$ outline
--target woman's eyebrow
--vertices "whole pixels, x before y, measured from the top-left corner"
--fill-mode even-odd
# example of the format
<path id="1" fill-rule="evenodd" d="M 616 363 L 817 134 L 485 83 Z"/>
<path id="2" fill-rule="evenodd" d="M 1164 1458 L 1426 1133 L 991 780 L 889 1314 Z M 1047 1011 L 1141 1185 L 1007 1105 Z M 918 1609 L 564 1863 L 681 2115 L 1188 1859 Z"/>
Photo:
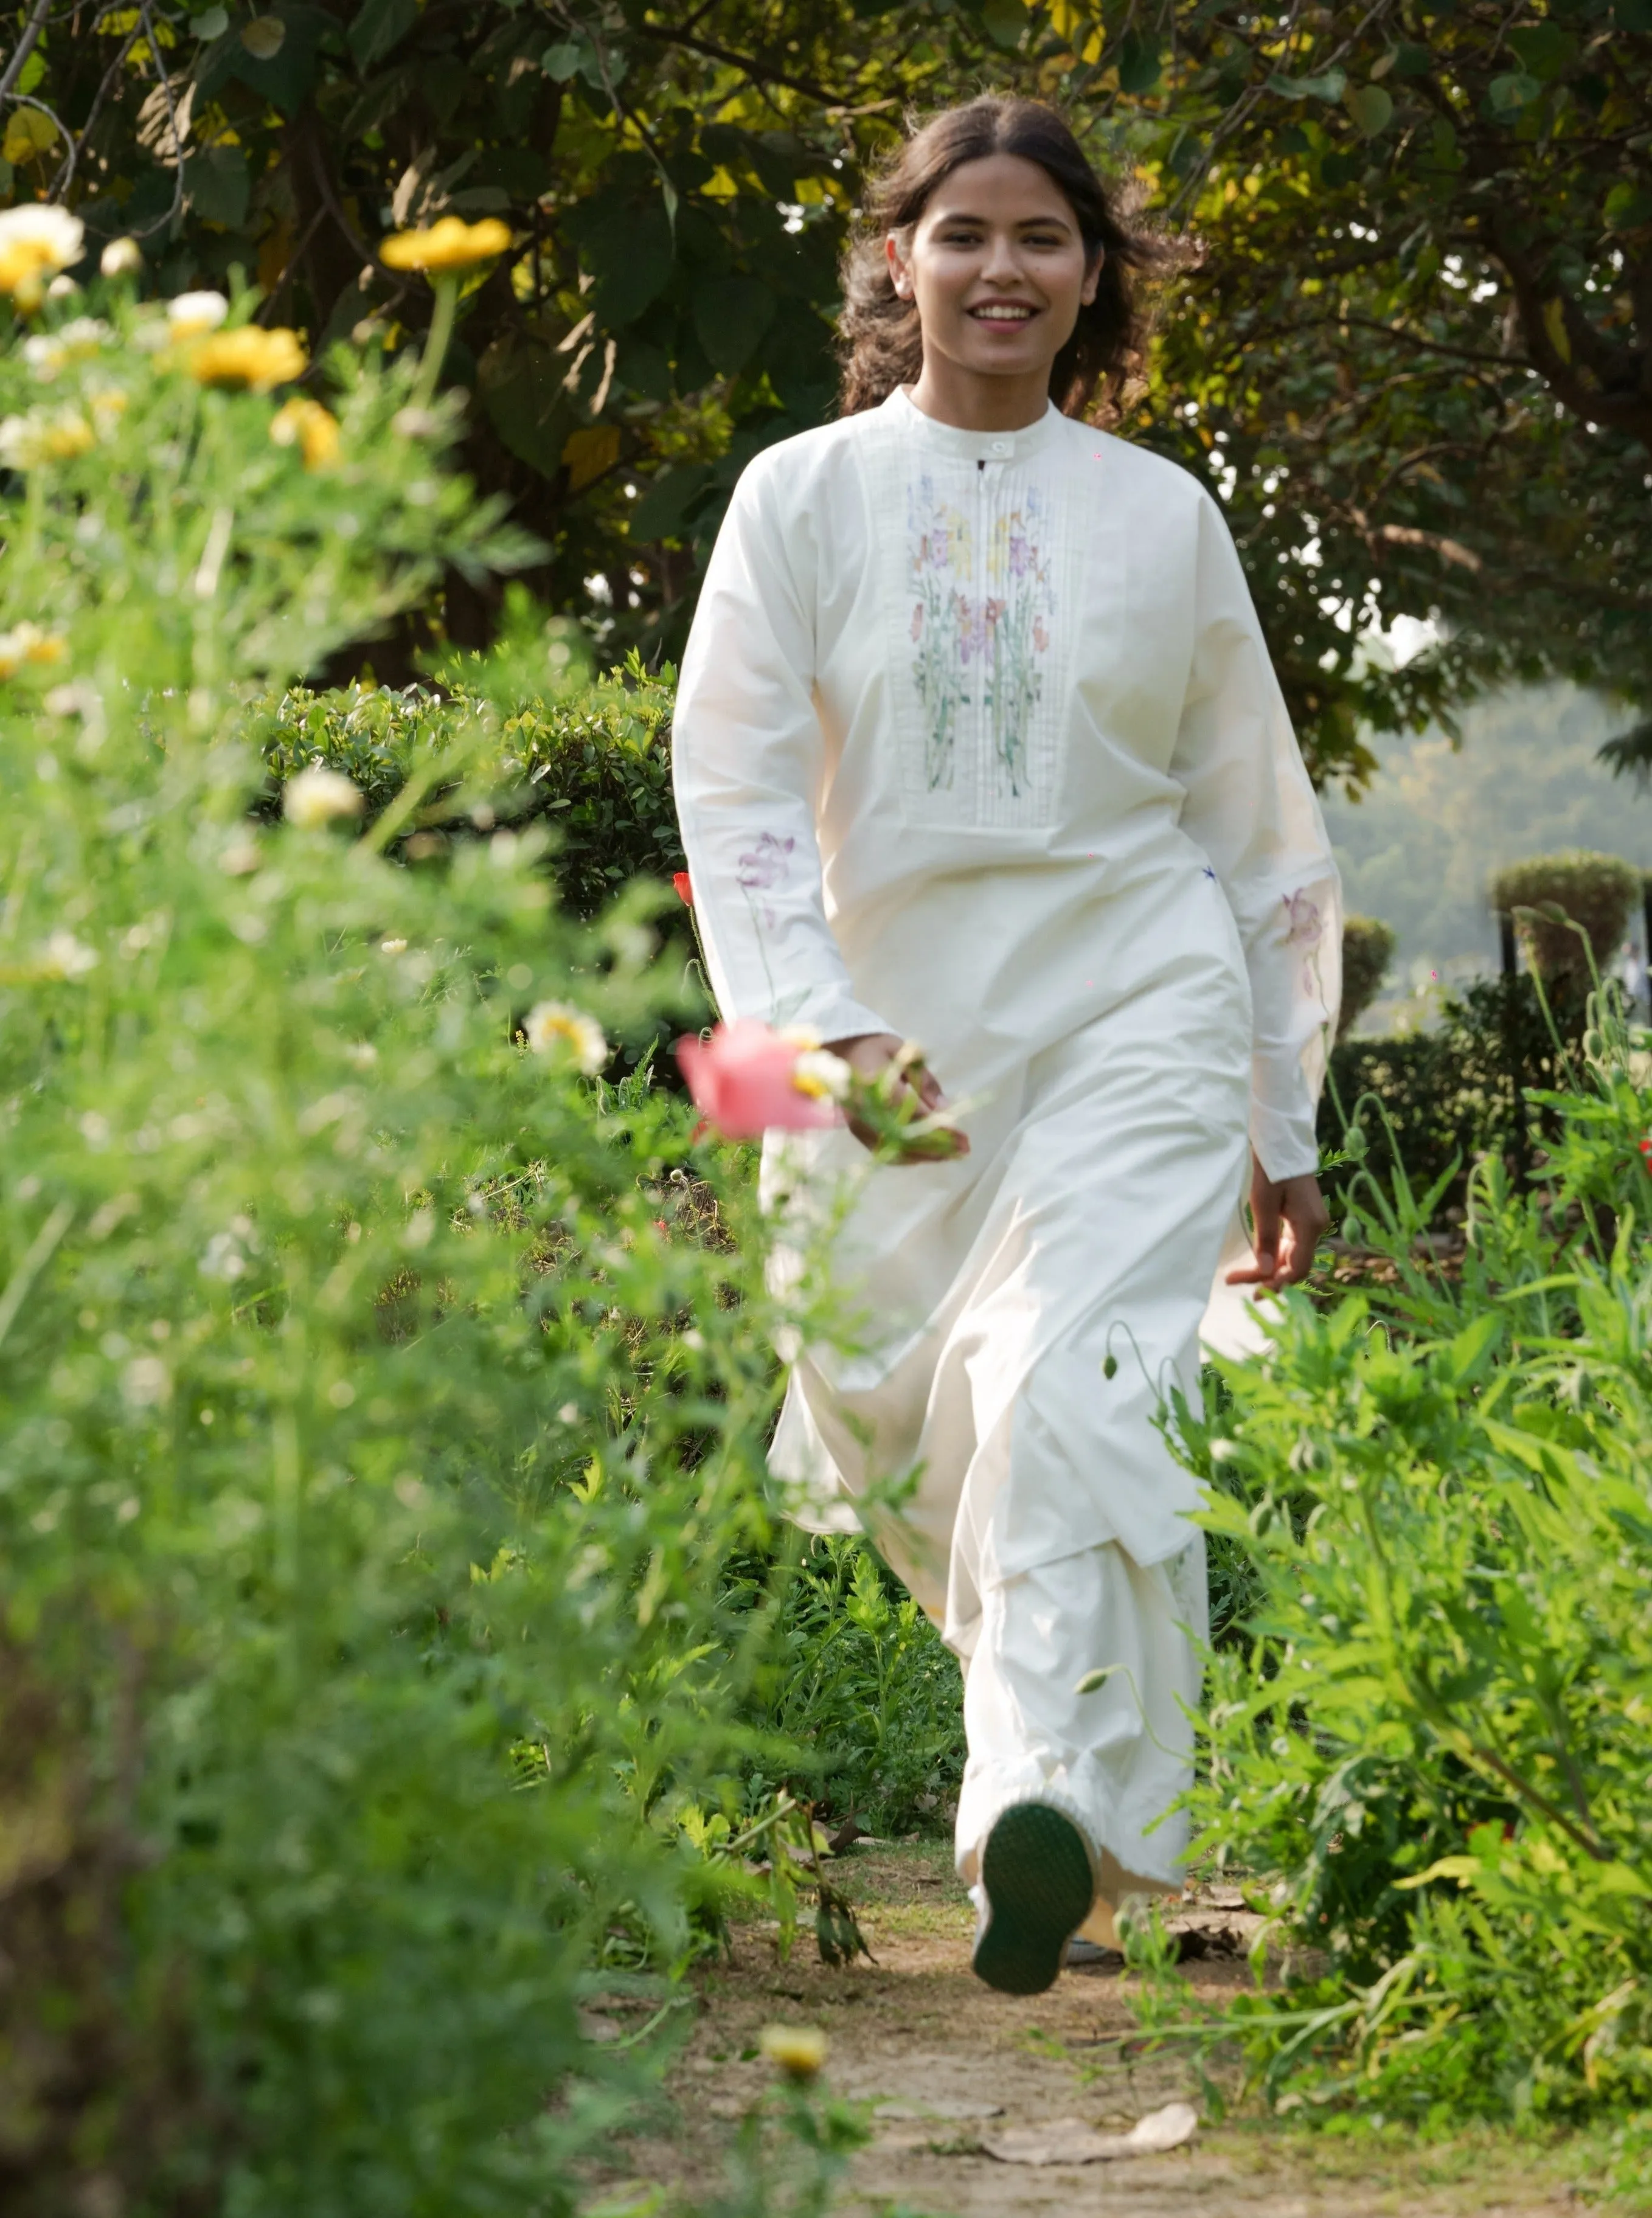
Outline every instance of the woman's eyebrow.
<path id="1" fill-rule="evenodd" d="M 1075 228 L 1071 220 L 1055 212 L 1015 219 L 1014 228 L 1022 231 L 1043 228 L 1071 230 Z M 935 227 L 948 224 L 967 224 L 984 229 L 989 227 L 991 220 L 986 216 L 960 209 L 948 209 L 942 208 L 934 218 Z"/>

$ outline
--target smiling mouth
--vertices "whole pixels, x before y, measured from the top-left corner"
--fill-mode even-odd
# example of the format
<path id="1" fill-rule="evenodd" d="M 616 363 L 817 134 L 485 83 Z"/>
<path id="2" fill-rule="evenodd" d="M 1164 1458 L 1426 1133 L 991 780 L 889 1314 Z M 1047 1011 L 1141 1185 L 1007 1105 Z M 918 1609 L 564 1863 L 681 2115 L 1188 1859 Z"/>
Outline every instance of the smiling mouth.
<path id="1" fill-rule="evenodd" d="M 990 302 L 975 305 L 966 312 L 974 319 L 999 325 L 1020 325 L 1030 321 L 1037 312 L 1029 303 Z"/>

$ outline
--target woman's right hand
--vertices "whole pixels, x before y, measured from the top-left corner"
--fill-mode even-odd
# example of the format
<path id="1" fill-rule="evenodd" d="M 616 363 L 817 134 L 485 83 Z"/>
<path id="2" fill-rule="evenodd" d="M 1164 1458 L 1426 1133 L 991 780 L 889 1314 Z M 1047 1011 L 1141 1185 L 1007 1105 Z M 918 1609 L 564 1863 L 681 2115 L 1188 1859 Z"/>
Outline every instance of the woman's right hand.
<path id="1" fill-rule="evenodd" d="M 893 1033 L 881 1032 L 848 1037 L 826 1043 L 829 1050 L 847 1063 L 867 1082 L 875 1081 L 900 1053 L 904 1043 Z M 914 1094 L 923 1112 L 933 1116 L 943 1112 L 947 1101 L 940 1084 L 925 1064 L 915 1063 L 906 1072 L 902 1083 Z M 848 1118 L 849 1128 L 868 1149 L 877 1146 L 877 1136 L 851 1113 Z M 957 1134 L 960 1155 L 969 1152 L 968 1139 L 961 1131 Z"/>

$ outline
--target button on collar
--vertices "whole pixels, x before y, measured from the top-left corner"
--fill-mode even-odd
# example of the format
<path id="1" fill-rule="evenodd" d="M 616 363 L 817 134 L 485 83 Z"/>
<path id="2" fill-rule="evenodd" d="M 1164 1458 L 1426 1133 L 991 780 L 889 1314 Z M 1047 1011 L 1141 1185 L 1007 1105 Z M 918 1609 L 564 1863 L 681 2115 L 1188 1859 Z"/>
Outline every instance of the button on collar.
<path id="1" fill-rule="evenodd" d="M 996 437 L 988 441 L 988 452 L 994 456 L 1003 456 L 1010 454 L 1013 449 L 1013 441 L 1006 437 Z"/>

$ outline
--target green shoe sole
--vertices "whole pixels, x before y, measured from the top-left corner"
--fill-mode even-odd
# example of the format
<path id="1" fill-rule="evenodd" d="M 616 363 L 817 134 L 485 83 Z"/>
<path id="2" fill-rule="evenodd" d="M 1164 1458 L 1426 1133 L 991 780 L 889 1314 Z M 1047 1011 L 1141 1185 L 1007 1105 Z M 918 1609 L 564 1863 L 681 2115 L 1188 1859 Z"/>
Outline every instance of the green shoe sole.
<path id="1" fill-rule="evenodd" d="M 981 1860 L 981 1883 L 988 1902 L 988 1917 L 977 1941 L 972 1964 L 977 1976 L 997 1991 L 1013 1994 L 1041 1993 L 1053 1984 L 1061 1967 L 1065 1943 L 1092 1908 L 1094 1889 L 1090 1858 L 1078 1829 L 1050 1806 L 1028 1801 L 1004 1811 L 991 1829 Z"/>

